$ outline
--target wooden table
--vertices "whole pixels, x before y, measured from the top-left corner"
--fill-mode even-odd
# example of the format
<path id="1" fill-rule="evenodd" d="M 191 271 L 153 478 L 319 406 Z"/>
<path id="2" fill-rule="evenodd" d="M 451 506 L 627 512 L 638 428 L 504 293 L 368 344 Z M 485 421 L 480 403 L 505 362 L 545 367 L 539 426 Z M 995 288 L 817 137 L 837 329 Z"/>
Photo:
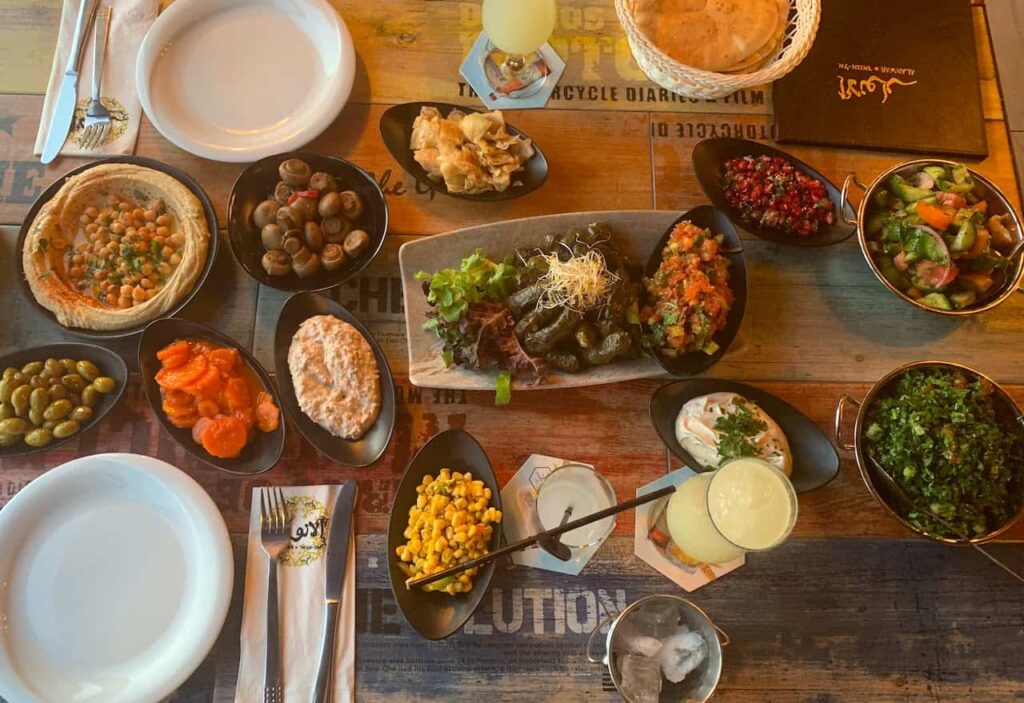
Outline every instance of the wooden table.
<path id="1" fill-rule="evenodd" d="M 390 158 L 378 137 L 377 120 L 388 105 L 422 98 L 477 105 L 458 73 L 458 65 L 480 28 L 479 4 L 446 0 L 381 0 L 373 3 L 336 1 L 357 45 L 359 71 L 351 104 L 311 148 L 348 158 L 372 171 L 388 194 L 392 225 L 385 249 L 365 274 L 334 293 L 373 329 L 392 362 L 399 405 L 395 435 L 384 458 L 369 469 L 353 470 L 327 462 L 290 427 L 285 457 L 271 473 L 252 479 L 227 476 L 195 461 L 161 430 L 134 381 L 120 406 L 97 431 L 55 451 L 0 463 L 0 504 L 45 470 L 72 458 L 102 450 L 153 454 L 186 470 L 209 490 L 234 534 L 245 531 L 250 489 L 265 484 L 300 485 L 358 479 L 358 693 L 360 701 L 617 700 L 606 673 L 583 657 L 584 639 L 605 617 L 640 596 L 680 590 L 632 554 L 632 514 L 620 518 L 614 535 L 578 579 L 525 569 L 502 569 L 478 613 L 457 636 L 438 644 L 421 641 L 401 619 L 387 584 L 383 531 L 395 487 L 410 457 L 434 432 L 462 426 L 481 440 L 504 483 L 532 452 L 595 463 L 625 497 L 672 466 L 647 417 L 648 400 L 659 380 L 571 391 L 517 393 L 510 407 L 495 408 L 491 394 L 418 389 L 408 384 L 398 246 L 411 238 L 501 219 L 560 212 L 621 208 L 684 209 L 704 202 L 690 163 L 690 150 L 701 138 L 726 135 L 772 140 L 771 89 L 766 86 L 713 102 L 678 98 L 648 83 L 632 61 L 610 0 L 562 0 L 554 44 L 569 65 L 556 96 L 545 110 L 516 113 L 509 118 L 542 145 L 552 166 L 542 190 L 509 203 L 476 204 L 425 194 Z M 722 701 L 1012 701 L 1024 697 L 1024 591 L 973 552 L 942 547 L 917 539 L 874 504 L 847 455 L 834 483 L 801 498 L 799 523 L 790 542 L 693 595 L 732 636 L 718 699 Z M 789 401 L 827 429 L 839 394 L 863 395 L 868 385 L 902 362 L 932 357 L 968 363 L 1004 382 L 1024 401 L 1024 297 L 1012 299 L 991 314 L 959 322 L 923 313 L 894 298 L 873 278 L 854 240 L 821 251 L 794 249 L 748 239 L 751 302 L 736 344 L 710 375 L 750 381 Z M 58 0 L 0 0 L 0 265 L 3 308 L 0 351 L 65 339 L 63 331 L 37 318 L 15 289 L 13 252 L 17 228 L 36 195 L 81 160 L 62 159 L 45 168 L 31 155 L 59 13 Z M 285 296 L 255 284 L 232 260 L 224 241 L 215 274 L 185 315 L 222 328 L 270 367 L 274 323 Z M 1003 188 L 1019 208 L 1018 187 L 982 3 L 974 9 L 990 157 L 974 166 Z M 185 701 L 232 700 L 237 665 L 240 588 L 215 653 L 174 699 Z M 204 161 L 176 149 L 143 120 L 136 153 L 160 159 L 193 174 L 208 191 L 223 222 L 230 188 L 242 166 Z M 795 147 L 790 150 L 838 183 L 851 170 L 868 179 L 908 155 Z M 995 547 L 1009 562 L 1024 566 L 1021 547 Z M 112 344 L 134 365 L 134 345 Z M 1006 535 L 1011 542 L 1024 538 L 1024 523 Z"/>

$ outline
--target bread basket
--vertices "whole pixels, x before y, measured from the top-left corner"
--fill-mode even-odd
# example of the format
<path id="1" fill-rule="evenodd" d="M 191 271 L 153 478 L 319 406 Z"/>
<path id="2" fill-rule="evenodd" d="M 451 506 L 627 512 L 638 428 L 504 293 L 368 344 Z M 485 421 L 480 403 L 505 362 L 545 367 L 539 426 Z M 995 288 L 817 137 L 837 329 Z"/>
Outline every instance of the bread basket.
<path id="1" fill-rule="evenodd" d="M 792 0 L 789 21 L 782 47 L 777 56 L 763 67 L 750 73 L 726 74 L 697 69 L 677 62 L 658 48 L 641 32 L 634 19 L 636 0 L 615 0 L 616 12 L 626 34 L 633 55 L 643 72 L 655 83 L 682 96 L 703 99 L 713 99 L 729 95 L 741 89 L 767 84 L 779 79 L 794 69 L 805 57 L 811 48 L 819 25 L 821 9 L 820 0 Z"/>

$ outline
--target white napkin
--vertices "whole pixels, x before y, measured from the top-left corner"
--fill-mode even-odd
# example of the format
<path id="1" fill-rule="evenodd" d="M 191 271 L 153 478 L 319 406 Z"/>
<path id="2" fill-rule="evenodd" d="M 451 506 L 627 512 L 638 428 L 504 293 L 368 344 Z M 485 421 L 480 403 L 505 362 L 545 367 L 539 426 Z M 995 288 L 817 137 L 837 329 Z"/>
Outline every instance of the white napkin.
<path id="1" fill-rule="evenodd" d="M 92 91 L 92 71 L 96 32 L 90 30 L 84 34 L 85 49 L 79 71 L 76 109 L 69 135 L 60 153 L 66 156 L 101 156 L 133 153 L 143 112 L 136 89 L 136 60 L 141 42 L 158 12 L 160 0 L 99 0 L 97 16 L 108 6 L 113 7 L 101 84 L 101 101 L 111 113 L 112 123 L 107 143 L 93 150 L 83 150 L 79 145 L 85 113 Z M 50 125 L 52 111 L 67 64 L 81 0 L 64 0 L 56 49 L 33 154 L 41 155 Z"/>
<path id="2" fill-rule="evenodd" d="M 282 567 L 279 572 L 279 629 L 282 640 L 281 668 L 285 703 L 308 703 L 312 698 L 322 646 L 325 605 L 326 541 L 333 507 L 341 486 L 283 487 L 291 519 L 292 547 L 282 555 Z M 259 504 L 261 488 L 254 488 L 252 497 L 241 640 L 240 666 L 235 703 L 264 703 L 268 559 L 260 545 Z M 334 703 L 351 703 L 354 699 L 355 671 L 355 537 L 352 529 L 336 638 Z M 300 528 L 309 533 L 309 525 L 320 525 L 314 534 L 295 540 Z M 352 521 L 353 514 L 336 517 Z"/>

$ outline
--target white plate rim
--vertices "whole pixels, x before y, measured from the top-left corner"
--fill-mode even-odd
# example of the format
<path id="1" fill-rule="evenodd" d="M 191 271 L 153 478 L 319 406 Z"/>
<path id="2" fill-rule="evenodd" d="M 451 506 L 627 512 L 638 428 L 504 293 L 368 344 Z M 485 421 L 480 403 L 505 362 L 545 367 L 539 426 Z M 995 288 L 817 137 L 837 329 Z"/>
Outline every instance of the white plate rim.
<path id="1" fill-rule="evenodd" d="M 192 477 L 168 463 L 152 457 L 128 453 L 105 453 L 76 458 L 49 470 L 22 489 L 0 511 L 0 536 L 4 535 L 9 523 L 21 520 L 34 504 L 61 490 L 62 485 L 67 479 L 105 473 L 113 465 L 138 471 L 158 480 L 180 500 L 195 508 L 196 518 L 191 527 L 203 530 L 208 538 L 211 557 L 210 568 L 219 588 L 211 597 L 211 609 L 214 614 L 203 629 L 202 640 L 182 648 L 186 653 L 179 666 L 155 684 L 151 678 L 146 682 L 154 694 L 153 700 L 162 700 L 179 688 L 201 665 L 218 639 L 227 617 L 234 585 L 234 557 L 229 534 L 222 515 L 209 495 Z M 0 642 L 0 675 L 10 675 L 13 680 L 3 681 L 4 690 L 0 692 L 9 703 L 34 703 L 33 695 L 22 679 L 16 678 L 7 653 L 7 642 L 5 636 Z M 0 539 L 0 555 L 12 548 L 11 541 Z"/>
<path id="2" fill-rule="evenodd" d="M 292 136 L 262 147 L 238 148 L 217 147 L 190 138 L 185 134 L 174 134 L 154 109 L 150 89 L 150 80 L 153 68 L 163 46 L 167 44 L 166 28 L 177 16 L 189 13 L 222 11 L 224 7 L 206 0 L 176 0 L 160 14 L 147 31 L 140 46 L 136 62 L 136 88 L 143 110 L 150 121 L 161 135 L 176 146 L 197 156 L 221 162 L 240 163 L 255 161 L 268 156 L 297 149 L 313 140 L 335 121 L 347 103 L 354 83 L 356 64 L 354 44 L 347 26 L 335 8 L 326 0 L 292 0 L 312 7 L 325 16 L 332 19 L 341 52 L 339 76 L 322 100 L 325 105 L 318 118 L 310 121 Z M 236 7 L 255 0 L 232 0 Z"/>

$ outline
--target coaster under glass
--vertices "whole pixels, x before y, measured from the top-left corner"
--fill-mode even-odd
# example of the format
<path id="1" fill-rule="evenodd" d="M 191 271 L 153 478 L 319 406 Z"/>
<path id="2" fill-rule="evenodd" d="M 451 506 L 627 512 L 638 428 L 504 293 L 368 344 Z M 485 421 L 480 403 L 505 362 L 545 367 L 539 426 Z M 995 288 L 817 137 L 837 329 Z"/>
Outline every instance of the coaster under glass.
<path id="1" fill-rule="evenodd" d="M 493 45 L 485 33 L 481 32 L 459 71 L 488 109 L 520 109 L 544 107 L 565 70 L 565 63 L 548 42 L 524 57 L 524 63 L 511 74 L 504 63 L 508 55 Z"/>

